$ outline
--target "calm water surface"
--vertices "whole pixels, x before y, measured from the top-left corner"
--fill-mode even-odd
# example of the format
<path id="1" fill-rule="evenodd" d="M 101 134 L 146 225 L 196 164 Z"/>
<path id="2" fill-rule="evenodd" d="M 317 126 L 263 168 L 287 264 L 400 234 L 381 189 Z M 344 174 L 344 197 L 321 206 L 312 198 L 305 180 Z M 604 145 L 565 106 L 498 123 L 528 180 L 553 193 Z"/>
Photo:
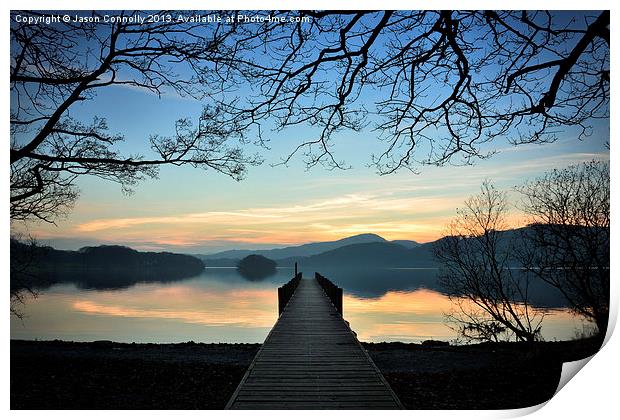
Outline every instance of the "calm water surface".
<path id="1" fill-rule="evenodd" d="M 67 279 L 67 283 L 55 285 L 41 292 L 38 298 L 28 301 L 24 309 L 26 316 L 23 320 L 11 318 L 11 339 L 57 339 L 83 341 L 108 340 L 127 342 L 176 342 L 192 340 L 198 342 L 262 342 L 277 319 L 277 287 L 290 279 L 291 269 L 279 269 L 275 275 L 262 281 L 249 281 L 240 276 L 234 268 L 209 268 L 197 276 L 174 282 L 139 283 L 120 290 L 84 289 L 75 285 L 80 283 L 79 279 Z M 344 288 L 344 315 L 360 340 L 373 342 L 390 341 L 419 342 L 428 339 L 450 340 L 456 338 L 454 331 L 445 323 L 444 314 L 451 309 L 451 301 L 441 293 L 436 279 L 437 269 L 366 270 L 359 272 L 323 269 L 322 273 Z M 562 301 L 553 290 L 542 288 L 537 293 L 537 304 L 556 309 L 549 309 L 543 324 L 543 337 L 547 340 L 571 339 L 586 325 L 582 320 L 573 316 L 565 309 L 561 309 Z M 304 277 L 309 277 L 314 271 L 306 268 Z"/>

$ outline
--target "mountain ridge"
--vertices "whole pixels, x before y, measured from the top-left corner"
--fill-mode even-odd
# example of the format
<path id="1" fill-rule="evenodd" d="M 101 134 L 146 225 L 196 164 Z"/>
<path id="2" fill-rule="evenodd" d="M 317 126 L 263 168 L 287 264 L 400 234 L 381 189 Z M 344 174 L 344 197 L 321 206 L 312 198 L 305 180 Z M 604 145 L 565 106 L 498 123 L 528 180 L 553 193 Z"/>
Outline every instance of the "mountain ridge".
<path id="1" fill-rule="evenodd" d="M 439 266 L 433 255 L 433 242 L 409 248 L 405 245 L 386 241 L 346 245 L 336 249 L 312 256 L 304 257 L 292 257 L 285 259 L 277 260 L 278 265 L 284 266 L 292 265 L 296 262 L 302 266 L 321 267 L 325 266 L 330 267 L 338 266 L 359 267 L 375 267 L 408 268 L 413 267 L 430 268 Z"/>
<path id="2" fill-rule="evenodd" d="M 443 237 L 431 242 L 420 244 L 413 241 L 400 240 L 390 241 L 385 240 L 381 241 L 364 241 L 364 239 L 374 239 L 379 235 L 366 235 L 361 237 L 362 241 L 354 241 L 355 243 L 346 243 L 346 241 L 335 241 L 335 243 L 345 245 L 312 255 L 294 255 L 284 258 L 273 258 L 280 267 L 289 267 L 297 263 L 303 266 L 316 268 L 325 267 L 346 267 L 350 268 L 359 267 L 410 268 L 438 268 L 441 264 L 435 259 L 434 250 L 436 245 L 447 239 L 447 237 Z M 520 233 L 532 227 L 526 226 L 503 231 L 501 249 L 505 248 L 516 239 L 522 237 Z M 212 260 L 208 259 L 203 260 L 207 266 L 234 266 L 237 261 L 233 259 L 222 259 Z M 517 259 L 512 258 L 509 264 L 518 265 Z M 260 250 L 256 253 L 264 255 Z"/>
<path id="3" fill-rule="evenodd" d="M 258 254 L 270 259 L 276 260 L 294 257 L 304 257 L 318 254 L 347 245 L 358 243 L 381 242 L 389 242 L 378 234 L 366 233 L 347 237 L 335 241 L 313 242 L 299 245 L 263 250 L 251 250 L 243 249 L 223 251 L 211 254 L 200 254 L 199 257 L 204 260 L 237 260 L 253 254 Z"/>

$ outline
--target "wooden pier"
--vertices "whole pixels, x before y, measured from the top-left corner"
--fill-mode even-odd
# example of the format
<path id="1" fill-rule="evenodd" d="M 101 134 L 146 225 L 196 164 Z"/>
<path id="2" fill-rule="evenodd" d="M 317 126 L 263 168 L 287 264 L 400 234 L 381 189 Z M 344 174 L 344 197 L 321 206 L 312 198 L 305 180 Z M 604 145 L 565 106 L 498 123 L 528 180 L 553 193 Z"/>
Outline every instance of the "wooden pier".
<path id="1" fill-rule="evenodd" d="M 313 279 L 302 279 L 300 274 L 286 285 L 286 292 L 280 292 L 279 296 L 288 300 L 281 308 L 280 316 L 227 405 L 228 409 L 401 409 L 402 405 L 372 360 L 361 345 L 347 323 L 342 317 L 342 291 L 317 273 Z M 338 289 L 340 297 L 338 310 Z"/>

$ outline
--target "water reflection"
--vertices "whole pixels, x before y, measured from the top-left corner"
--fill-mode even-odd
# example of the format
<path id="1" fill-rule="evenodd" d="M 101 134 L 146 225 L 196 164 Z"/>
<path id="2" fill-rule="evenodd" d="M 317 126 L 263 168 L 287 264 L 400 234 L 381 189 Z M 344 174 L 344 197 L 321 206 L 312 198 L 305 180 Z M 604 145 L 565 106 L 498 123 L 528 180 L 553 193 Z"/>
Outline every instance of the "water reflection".
<path id="1" fill-rule="evenodd" d="M 379 298 L 391 291 L 409 291 L 425 289 L 443 292 L 439 279 L 440 270 L 436 268 L 380 269 L 359 269 L 324 267 L 315 268 L 311 267 L 305 270 L 306 277 L 316 271 L 331 279 L 347 292 L 358 297 L 371 298 Z M 562 294 L 550 285 L 540 281 L 531 283 L 529 290 L 531 303 L 536 306 L 547 307 L 566 307 L 566 301 Z"/>
<path id="2" fill-rule="evenodd" d="M 205 342 L 262 342 L 277 319 L 277 287 L 291 278 L 291 269 L 278 269 L 276 273 L 260 282 L 248 282 L 234 268 L 222 269 L 210 268 L 198 276 L 175 282 L 161 283 L 137 283 L 130 287 L 114 290 L 79 288 L 83 284 L 78 277 L 70 283 L 53 285 L 42 293 L 38 299 L 28 302 L 25 309 L 27 317 L 23 322 L 16 319 L 11 319 L 11 338 L 32 339 L 96 340 L 101 339 L 133 342 L 174 342 L 191 340 Z M 444 313 L 450 310 L 451 301 L 438 289 L 435 270 L 383 270 L 356 272 L 331 270 L 321 271 L 345 289 L 344 315 L 362 341 L 420 341 L 431 338 L 444 340 L 455 338 L 455 334 L 444 322 Z M 570 339 L 583 323 L 569 314 L 567 310 L 550 310 L 543 324 L 543 336 L 547 339 Z M 543 293 L 536 298 L 548 307 L 556 300 L 550 293 Z M 306 277 L 311 274 L 312 270 L 306 270 Z"/>
<path id="3" fill-rule="evenodd" d="M 451 340 L 456 339 L 456 333 L 445 323 L 444 314 L 450 311 L 453 304 L 448 297 L 436 291 L 424 289 L 414 291 L 400 292 L 389 292 L 377 299 L 367 299 L 349 295 L 344 296 L 344 316 L 349 322 L 361 341 L 379 342 L 386 341 L 421 342 L 428 339 Z M 567 309 L 547 309 L 542 330 L 542 336 L 547 340 L 564 340 L 573 338 L 576 330 L 581 328 L 583 321 L 571 315 Z"/>

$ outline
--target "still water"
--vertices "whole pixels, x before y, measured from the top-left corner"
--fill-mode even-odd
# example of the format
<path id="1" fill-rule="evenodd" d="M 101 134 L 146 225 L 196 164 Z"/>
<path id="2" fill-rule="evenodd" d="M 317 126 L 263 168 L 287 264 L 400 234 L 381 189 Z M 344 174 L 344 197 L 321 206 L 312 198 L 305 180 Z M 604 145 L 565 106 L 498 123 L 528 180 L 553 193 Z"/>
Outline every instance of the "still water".
<path id="1" fill-rule="evenodd" d="M 25 318 L 21 320 L 11 317 L 11 339 L 56 339 L 82 341 L 107 340 L 126 342 L 175 342 L 190 341 L 211 343 L 226 342 L 262 342 L 277 319 L 277 287 L 291 278 L 291 268 L 279 269 L 275 275 L 261 281 L 247 281 L 233 268 L 208 268 L 200 275 L 173 282 L 137 283 L 122 289 L 88 288 L 77 278 L 41 291 L 38 297 L 27 302 L 24 308 Z M 322 273 L 344 289 L 344 316 L 361 341 L 379 342 L 384 341 L 420 342 L 427 339 L 453 340 L 457 335 L 445 322 L 444 314 L 451 309 L 451 301 L 439 291 L 436 269 L 366 270 L 362 272 L 322 269 Z M 572 338 L 587 325 L 562 307 L 562 301 L 554 291 L 541 287 L 536 294 L 537 304 L 549 308 L 543 323 L 542 335 L 547 340 L 564 340 Z M 313 274 L 313 269 L 306 269 L 306 278 Z"/>

